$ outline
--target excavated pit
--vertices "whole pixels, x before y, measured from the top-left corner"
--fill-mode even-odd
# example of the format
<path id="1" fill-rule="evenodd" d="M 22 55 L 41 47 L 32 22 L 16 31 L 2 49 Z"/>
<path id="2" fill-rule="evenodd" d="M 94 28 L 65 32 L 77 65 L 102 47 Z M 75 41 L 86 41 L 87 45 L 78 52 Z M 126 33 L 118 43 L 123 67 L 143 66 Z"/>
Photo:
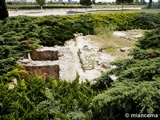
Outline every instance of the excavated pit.
<path id="1" fill-rule="evenodd" d="M 112 56 L 104 51 L 102 46 L 103 46 L 101 42 L 93 40 L 89 37 L 85 36 L 82 35 L 84 34 L 75 34 L 75 38 L 67 41 L 65 42 L 64 46 L 45 47 L 43 46 L 38 49 L 35 49 L 31 48 L 32 52 L 28 54 L 27 58 L 21 58 L 17 63 L 23 66 L 24 66 L 25 71 L 26 69 L 30 75 L 33 76 L 39 75 L 40 77 L 41 75 L 44 80 L 49 80 L 50 77 L 55 77 L 53 78 L 69 81 L 74 81 L 77 76 L 78 73 L 79 77 L 79 83 L 83 82 L 87 80 L 91 81 L 101 76 L 103 72 L 105 72 L 108 70 L 115 68 L 117 66 L 113 66 L 109 63 L 116 59 L 116 56 Z M 136 38 L 141 36 L 143 35 L 137 33 L 139 31 L 133 30 L 135 31 L 129 31 L 134 35 L 126 37 L 126 33 L 124 32 L 121 33 L 116 31 L 112 34 L 118 36 L 123 37 L 128 40 L 128 37 L 131 38 L 135 38 L 131 40 L 136 40 Z M 29 40 L 26 40 L 22 42 L 29 46 Z M 127 50 L 129 48 L 122 48 L 121 51 L 123 52 Z M 27 79 L 28 78 L 27 74 L 22 76 Z M 111 76 L 111 78 L 115 79 L 115 76 Z M 138 34 L 138 36 L 134 36 L 137 35 Z"/>
<path id="2" fill-rule="evenodd" d="M 43 46 L 38 49 L 32 49 L 32 52 L 28 55 L 27 59 L 21 58 L 17 63 L 25 67 L 23 68 L 28 71 L 29 75 L 34 76 L 38 75 L 39 76 L 43 76 L 41 77 L 45 80 L 49 80 L 50 77 L 54 77 L 54 78 L 63 80 L 72 81 L 77 77 L 77 73 L 78 73 L 80 82 L 83 82 L 87 80 L 92 80 L 101 76 L 102 71 L 104 72 L 110 69 L 114 66 L 112 66 L 108 63 L 116 58 L 102 51 L 100 45 L 82 35 L 83 34 L 78 34 L 80 35 L 75 36 L 75 38 L 65 42 L 65 45 L 63 46 L 45 47 Z M 25 78 L 29 78 L 26 76 L 25 74 Z"/>
<path id="3" fill-rule="evenodd" d="M 51 65 L 49 66 L 25 66 L 25 68 L 28 72 L 29 70 L 30 75 L 34 76 L 39 75 L 37 76 L 41 76 L 44 75 L 42 76 L 47 77 L 43 79 L 48 80 L 49 80 L 50 77 L 54 77 L 55 79 L 59 79 L 59 65 Z"/>
<path id="4" fill-rule="evenodd" d="M 58 49 L 56 49 L 52 47 L 41 47 L 43 48 L 36 49 L 32 49 L 31 53 L 29 53 L 27 58 L 23 59 L 23 58 L 18 61 L 17 63 L 23 66 L 26 71 L 28 71 L 28 75 L 23 75 L 24 80 L 25 79 L 29 79 L 28 78 L 29 75 L 34 76 L 43 76 L 41 77 L 45 80 L 49 80 L 50 77 L 57 79 L 59 79 L 59 73 L 58 56 Z"/>

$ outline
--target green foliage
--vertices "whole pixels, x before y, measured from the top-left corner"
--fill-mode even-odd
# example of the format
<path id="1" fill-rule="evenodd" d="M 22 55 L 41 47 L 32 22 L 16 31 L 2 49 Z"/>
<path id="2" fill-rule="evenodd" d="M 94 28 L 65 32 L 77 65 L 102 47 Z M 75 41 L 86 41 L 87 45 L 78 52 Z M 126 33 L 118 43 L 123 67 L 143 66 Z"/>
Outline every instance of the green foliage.
<path id="1" fill-rule="evenodd" d="M 41 6 L 41 10 L 44 4 L 45 5 L 46 0 L 36 0 L 37 4 L 39 4 Z"/>
<path id="2" fill-rule="evenodd" d="M 96 96 L 93 100 L 91 105 L 94 112 L 93 113 L 93 120 L 107 120 L 114 119 L 116 120 L 120 118 L 122 119 L 126 119 L 125 117 L 125 113 L 129 113 L 136 114 L 136 113 L 141 114 L 158 114 L 160 109 L 159 100 L 160 102 L 160 87 L 159 89 L 160 83 L 160 79 L 155 80 L 157 81 L 147 82 L 149 81 L 139 82 L 128 82 L 128 80 L 124 80 L 123 82 L 115 82 L 111 88 L 107 90 L 103 93 Z M 132 118 L 126 118 L 129 119 L 134 119 Z"/>
<path id="3" fill-rule="evenodd" d="M 160 99 L 159 95 L 160 89 L 159 85 L 160 83 L 160 62 L 159 57 L 160 53 L 159 46 L 159 39 L 152 39 L 152 41 L 147 41 L 151 38 L 155 38 L 158 34 L 159 36 L 159 28 L 156 29 L 151 31 L 147 33 L 138 41 L 138 45 L 136 45 L 140 48 L 136 48 L 129 54 L 133 56 L 133 58 L 121 60 L 113 62 L 111 63 L 117 67 L 108 72 L 97 79 L 97 83 L 92 85 L 93 89 L 95 89 L 103 91 L 103 92 L 94 97 L 92 101 L 91 106 L 93 116 L 92 119 L 95 120 L 99 119 L 104 120 L 115 119 L 126 119 L 125 117 L 125 113 L 134 114 L 136 113 L 141 114 L 157 114 L 160 112 L 159 110 L 160 106 L 159 103 Z M 111 81 L 110 75 L 115 75 L 117 78 L 115 82 L 114 83 L 112 79 Z M 157 45 L 153 45 L 156 41 Z M 128 119 L 133 119 L 129 117 Z"/>
<path id="4" fill-rule="evenodd" d="M 80 85 L 78 80 L 76 80 L 71 83 L 69 83 L 65 81 L 58 81 L 53 80 L 52 82 L 51 80 L 51 86 L 48 88 L 52 89 L 55 97 L 63 106 L 62 108 L 63 112 L 67 113 L 74 112 L 82 112 L 84 113 L 88 111 L 88 106 L 91 101 L 91 99 L 95 96 L 96 92 L 92 90 L 88 84 L 89 83 L 81 83 Z"/>
<path id="5" fill-rule="evenodd" d="M 11 17 L 4 20 L 0 25 L 0 41 L 1 45 L 4 45 L 0 48 L 1 56 L 0 54 L 1 59 L 0 64 L 0 74 L 1 76 L 4 72 L 5 73 L 13 68 L 17 59 L 21 56 L 22 56 L 28 52 L 29 52 L 30 48 L 26 46 L 27 45 L 21 43 L 21 41 L 26 40 L 30 40 L 31 47 L 36 48 L 37 48 L 39 44 L 47 46 L 62 45 L 63 45 L 65 41 L 74 37 L 72 33 L 79 32 L 85 34 L 83 35 L 89 34 L 93 34 L 93 29 L 94 25 L 92 20 L 88 20 L 84 17 L 78 17 L 77 19 L 63 18 L 57 18 L 52 16 L 46 17 L 37 18 L 31 17 L 21 16 L 17 16 L 19 17 Z"/>
<path id="6" fill-rule="evenodd" d="M 143 12 L 139 14 L 141 15 L 140 16 L 133 20 L 132 23 L 134 26 L 134 28 L 139 29 L 137 28 L 146 29 L 154 29 L 158 27 L 159 27 L 160 23 L 160 14 L 150 14 L 152 13 L 148 14 L 150 13 L 147 14 Z"/>
<path id="7" fill-rule="evenodd" d="M 74 37 L 73 34 L 73 33 L 78 32 L 83 33 L 85 35 L 89 34 L 93 34 L 93 21 L 91 20 L 87 20 L 86 18 L 82 17 L 78 17 L 78 19 L 72 20 L 66 19 L 64 20 L 60 18 L 51 20 L 48 17 L 46 20 L 38 22 L 37 24 L 40 26 L 42 26 L 40 33 L 40 38 L 42 46 L 43 45 L 51 46 L 56 45 L 63 45 L 65 41 Z"/>
<path id="8" fill-rule="evenodd" d="M 109 24 L 107 25 L 100 26 L 102 25 L 100 25 L 94 28 L 94 34 L 96 35 L 100 34 L 98 35 L 105 35 L 110 36 L 114 30 L 115 30 L 117 26 L 113 24 Z"/>
<path id="9" fill-rule="evenodd" d="M 1 44 L 0 53 L 1 51 L 0 60 L 1 58 L 0 63 L 0 75 L 1 75 L 14 68 L 14 66 L 16 62 L 19 58 L 22 55 L 28 51 L 28 50 L 27 46 L 20 44 L 20 42 L 23 37 L 22 33 L 18 33 L 18 34 L 14 31 L 10 31 L 9 33 L 9 31 L 1 35 L 0 36 L 0 42 Z M 4 33 L 5 31 L 5 30 L 3 31 Z M 1 27 L 0 29 L 2 30 Z M 2 31 L 0 32 L 2 33 Z"/>
<path id="10" fill-rule="evenodd" d="M 139 59 L 140 60 L 152 58 L 160 57 L 160 51 L 158 49 L 156 50 L 151 49 L 145 50 L 137 48 L 136 48 L 132 50 L 130 54 L 131 55 L 135 58 L 133 59 Z"/>
<path id="11" fill-rule="evenodd" d="M 160 69 L 159 70 L 160 63 L 159 58 L 150 59 L 152 58 L 148 59 L 144 59 L 142 60 L 136 59 L 131 59 L 119 61 L 115 62 L 114 64 L 118 66 L 118 67 L 112 70 L 111 73 L 116 75 L 118 76 L 118 80 L 122 81 L 123 80 L 127 79 L 135 81 L 143 81 L 143 80 L 147 81 L 151 81 L 157 79 L 159 77 Z M 120 71 L 122 72 L 119 72 Z"/>
<path id="12" fill-rule="evenodd" d="M 11 82 L 12 82 L 12 80 L 16 78 L 18 81 L 21 80 L 21 76 L 20 75 L 24 73 L 28 73 L 26 71 L 22 70 L 20 70 L 17 66 L 17 68 L 12 70 L 8 72 L 6 73 L 8 74 L 2 74 L 4 75 L 0 76 L 0 83 L 8 84 L 6 83 Z"/>
<path id="13" fill-rule="evenodd" d="M 92 4 L 91 0 L 80 0 L 80 4 L 83 5 L 88 6 Z"/>
<path id="14" fill-rule="evenodd" d="M 152 0 L 149 0 L 148 7 L 148 9 L 151 9 L 152 7 Z"/>
<path id="15" fill-rule="evenodd" d="M 118 4 L 125 3 L 123 2 L 128 3 L 132 3 L 134 1 L 132 0 L 116 0 L 116 3 Z"/>
<path id="16" fill-rule="evenodd" d="M 69 5 L 60 5 L 56 4 L 58 5 L 45 5 L 44 4 L 43 9 L 51 9 L 66 8 L 70 8 L 74 9 L 81 8 L 91 8 L 91 6 L 87 6 L 75 5 L 77 6 Z M 39 5 L 7 5 L 8 10 L 9 9 L 10 9 L 14 10 L 12 9 L 16 10 L 14 9 L 22 10 L 26 10 L 30 9 L 28 10 L 35 9 L 39 9 Z"/>
<path id="17" fill-rule="evenodd" d="M 146 32 L 144 37 L 141 38 L 138 42 L 137 46 L 142 49 L 146 49 L 144 50 L 149 49 L 155 49 L 153 50 L 158 49 L 160 48 L 160 27 L 158 27 L 158 28 L 149 32 Z"/>
<path id="18" fill-rule="evenodd" d="M 87 119 L 91 118 L 92 114 L 92 113 L 89 109 L 89 104 L 94 96 L 98 93 L 92 89 L 89 85 L 89 83 L 84 83 L 80 84 L 77 76 L 77 80 L 73 81 L 72 83 L 64 81 L 59 81 L 52 79 L 47 83 L 42 79 L 38 76 L 33 78 L 32 76 L 28 81 L 26 81 L 19 79 L 19 74 L 23 72 L 24 71 L 18 71 L 18 68 L 13 71 L 8 73 L 1 76 L 0 77 L 3 81 L 0 81 L 0 91 L 1 89 L 0 96 L 0 119 L 28 119 L 64 119 L 68 120 L 73 119 L 77 120 L 78 119 Z M 12 80 L 14 78 L 18 79 L 18 84 L 13 87 L 15 88 L 9 89 L 8 90 L 8 85 Z"/>
<path id="19" fill-rule="evenodd" d="M 96 82 L 96 84 L 94 84 L 91 86 L 94 90 L 101 91 L 105 90 L 109 87 L 110 87 L 112 82 L 113 82 L 110 78 L 108 73 L 103 73 L 102 76 L 97 79 L 92 81 L 92 82 Z"/>
<path id="20" fill-rule="evenodd" d="M 143 21 L 136 22 L 138 23 L 132 23 L 138 21 L 139 16 L 140 17 L 144 17 L 142 16 L 147 15 L 149 14 L 133 13 L 113 13 L 111 14 L 99 14 L 89 15 L 91 14 L 86 15 L 84 15 L 90 19 L 93 19 L 94 21 L 95 27 L 101 26 L 114 25 L 114 26 L 116 29 L 117 30 L 127 30 L 137 28 L 137 24 L 142 22 Z M 155 21 L 152 22 L 157 24 L 157 18 Z M 138 25 L 140 26 L 138 27 L 143 29 L 143 26 Z M 155 15 L 155 16 L 156 17 L 158 14 Z M 149 29 L 149 25 L 148 28 L 146 29 Z"/>

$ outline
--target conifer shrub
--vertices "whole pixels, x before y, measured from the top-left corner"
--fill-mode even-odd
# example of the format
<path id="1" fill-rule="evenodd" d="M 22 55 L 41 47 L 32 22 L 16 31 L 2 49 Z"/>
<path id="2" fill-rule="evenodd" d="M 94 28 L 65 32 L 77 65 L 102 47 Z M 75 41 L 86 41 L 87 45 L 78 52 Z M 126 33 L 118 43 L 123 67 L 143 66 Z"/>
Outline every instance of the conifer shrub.
<path id="1" fill-rule="evenodd" d="M 143 37 L 138 41 L 137 46 L 140 48 L 145 50 L 150 49 L 159 49 L 160 47 L 160 27 L 157 27 L 157 28 L 151 31 L 145 33 L 144 37 Z"/>
<path id="2" fill-rule="evenodd" d="M 93 85 L 94 89 L 101 90 L 103 89 L 103 92 L 94 97 L 92 101 L 91 106 L 93 116 L 92 119 L 95 120 L 99 119 L 103 120 L 112 119 L 126 119 L 125 113 L 129 113 L 129 115 L 134 114 L 154 114 L 156 119 L 157 117 L 158 119 L 160 104 L 156 101 L 160 101 L 159 95 L 160 87 L 159 89 L 160 77 L 160 59 L 159 52 L 160 54 L 159 45 L 159 38 L 157 39 L 156 36 L 159 35 L 159 28 L 153 30 L 146 33 L 138 42 L 137 47 L 133 49 L 133 51 L 129 54 L 134 57 L 129 59 L 119 60 L 111 63 L 117 67 L 115 68 L 103 75 L 98 79 L 97 78 L 97 83 Z M 109 76 L 114 75 L 118 78 L 114 81 L 111 81 Z M 133 119 L 130 115 L 127 119 Z M 150 38 L 156 38 L 151 40 Z M 158 44 L 158 45 L 154 45 L 154 43 Z"/>
<path id="3" fill-rule="evenodd" d="M 93 120 L 105 120 L 116 119 L 114 120 L 121 119 L 127 119 L 129 120 L 134 119 L 130 116 L 125 116 L 126 113 L 130 114 L 128 115 L 135 114 L 155 114 L 155 118 L 158 118 L 160 107 L 159 103 L 158 102 L 160 99 L 159 95 L 160 95 L 159 91 L 160 91 L 159 87 L 160 83 L 160 79 L 158 79 L 155 81 L 150 82 L 146 81 L 142 82 L 136 82 L 130 81 L 130 83 L 127 79 L 122 82 L 115 82 L 112 86 L 112 87 L 103 92 L 104 93 L 99 94 L 94 98 L 93 99 L 91 104 L 93 113 Z"/>
<path id="4" fill-rule="evenodd" d="M 139 14 L 141 15 L 132 21 L 132 26 L 133 24 L 135 28 L 138 29 L 138 28 L 143 29 L 154 29 L 160 26 L 160 14 L 159 13 L 155 14 L 142 12 L 142 13 Z"/>
<path id="5" fill-rule="evenodd" d="M 62 81 L 64 80 L 58 81 L 52 78 L 51 79 L 48 83 L 43 80 L 41 76 L 31 77 L 27 80 L 29 81 L 22 80 L 19 76 L 20 73 L 24 71 L 16 69 L 12 71 L 7 73 L 2 76 L 0 76 L 0 91 L 1 89 L 0 96 L 0 119 L 8 119 L 6 118 L 13 119 L 26 119 L 24 120 L 31 119 L 67 119 L 65 120 L 74 119 L 90 119 L 92 115 L 92 113 L 89 109 L 89 105 L 92 99 L 97 93 L 97 91 L 93 90 L 90 86 L 88 82 L 87 82 L 80 84 L 78 79 L 80 78 L 78 77 L 72 82 Z M 8 86 L 13 79 L 17 78 L 17 84 L 14 84 L 14 88 L 8 90 Z"/>

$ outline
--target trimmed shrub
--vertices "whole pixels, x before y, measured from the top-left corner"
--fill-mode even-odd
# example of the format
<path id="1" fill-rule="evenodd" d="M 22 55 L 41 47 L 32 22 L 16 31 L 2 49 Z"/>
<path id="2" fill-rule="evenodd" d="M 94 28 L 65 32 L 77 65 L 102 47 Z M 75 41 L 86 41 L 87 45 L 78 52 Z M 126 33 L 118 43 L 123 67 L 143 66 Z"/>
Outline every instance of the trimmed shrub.
<path id="1" fill-rule="evenodd" d="M 74 9 L 79 8 L 91 8 L 91 6 L 79 6 L 81 5 L 77 6 L 73 6 L 65 5 L 66 6 L 62 5 L 57 6 L 59 5 L 55 6 L 56 5 L 45 5 L 44 4 L 43 9 L 52 9 L 65 8 L 63 9 L 68 8 L 66 9 L 70 8 L 72 9 L 76 8 Z M 22 10 L 29 9 L 40 9 L 40 6 L 36 5 L 7 5 L 7 8 L 10 9 L 18 9 Z"/>

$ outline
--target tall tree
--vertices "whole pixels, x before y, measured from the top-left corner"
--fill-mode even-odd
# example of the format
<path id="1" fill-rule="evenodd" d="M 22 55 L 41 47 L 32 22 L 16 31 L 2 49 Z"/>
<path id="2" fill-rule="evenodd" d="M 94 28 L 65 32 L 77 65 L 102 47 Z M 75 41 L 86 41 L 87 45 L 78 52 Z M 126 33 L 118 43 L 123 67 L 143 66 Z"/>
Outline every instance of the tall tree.
<path id="1" fill-rule="evenodd" d="M 118 4 L 122 4 L 122 10 L 123 12 L 124 4 L 127 3 L 132 3 L 134 1 L 132 0 L 116 0 L 117 5 Z"/>
<path id="2" fill-rule="evenodd" d="M 152 5 L 152 0 L 149 0 L 148 7 L 148 9 L 151 9 Z"/>
<path id="3" fill-rule="evenodd" d="M 83 5 L 87 5 L 85 6 L 90 5 L 92 4 L 91 0 L 80 0 L 80 4 Z"/>
<path id="4" fill-rule="evenodd" d="M 8 18 L 8 13 L 7 8 L 5 2 L 5 0 L 0 0 L 0 20 L 4 20 L 7 16 Z"/>
<path id="5" fill-rule="evenodd" d="M 46 0 L 36 0 L 37 4 L 38 4 L 42 7 L 40 8 L 43 9 L 43 5 L 45 4 Z"/>
<path id="6" fill-rule="evenodd" d="M 95 4 L 95 0 L 92 0 L 92 4 Z"/>

